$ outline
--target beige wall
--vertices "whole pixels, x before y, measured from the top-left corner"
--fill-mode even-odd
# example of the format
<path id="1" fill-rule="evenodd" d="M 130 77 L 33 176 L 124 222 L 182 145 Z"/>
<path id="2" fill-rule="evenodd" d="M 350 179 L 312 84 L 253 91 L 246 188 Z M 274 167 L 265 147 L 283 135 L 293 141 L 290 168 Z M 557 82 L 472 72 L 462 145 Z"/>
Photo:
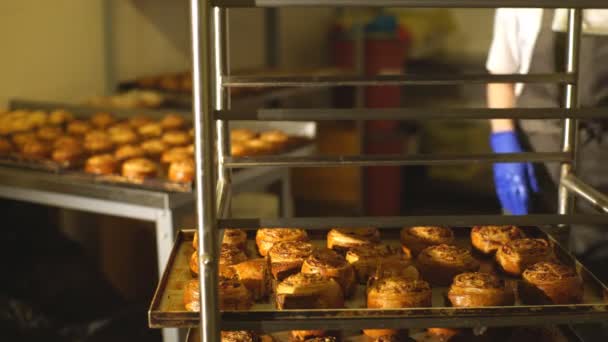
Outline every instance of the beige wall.
<path id="1" fill-rule="evenodd" d="M 104 79 L 102 12 L 102 0 L 55 0 L 51 1 L 29 0 L 2 0 L 0 4 L 0 108 L 5 107 L 9 98 L 20 97 L 63 100 L 67 101 L 80 99 L 88 94 L 102 92 L 105 86 Z"/>

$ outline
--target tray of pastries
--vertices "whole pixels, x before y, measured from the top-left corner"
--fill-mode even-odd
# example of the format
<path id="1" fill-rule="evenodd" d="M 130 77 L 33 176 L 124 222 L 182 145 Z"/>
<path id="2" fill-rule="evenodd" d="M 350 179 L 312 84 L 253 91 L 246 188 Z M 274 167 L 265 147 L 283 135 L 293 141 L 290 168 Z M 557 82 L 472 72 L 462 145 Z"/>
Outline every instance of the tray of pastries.
<path id="1" fill-rule="evenodd" d="M 182 115 L 168 113 L 157 119 L 144 115 L 134 115 L 121 118 L 107 111 L 97 111 L 88 116 L 82 115 L 78 116 L 67 110 L 39 110 L 29 109 L 0 113 L 0 165 L 48 171 L 79 180 L 128 186 L 157 190 L 187 192 L 192 191 L 192 183 L 195 175 L 193 127 Z M 294 153 L 311 142 L 309 137 L 296 135 L 283 131 L 280 127 L 264 126 L 248 128 L 237 125 L 231 132 L 232 156 L 249 156 L 271 154 Z M 299 129 L 291 129 L 297 134 Z"/>
<path id="2" fill-rule="evenodd" d="M 290 228 L 258 229 L 254 232 L 228 228 L 223 235 L 219 264 L 219 301 L 224 327 L 239 330 L 270 326 L 272 320 L 279 319 L 285 324 L 290 318 L 319 320 L 328 323 L 343 320 L 338 326 L 345 328 L 373 339 L 391 339 L 404 336 L 406 329 L 395 329 L 395 323 L 378 328 L 378 317 L 398 321 L 407 327 L 408 320 L 434 319 L 445 322 L 447 317 L 471 324 L 470 317 L 498 317 L 502 323 L 492 325 L 509 325 L 509 314 L 527 320 L 542 319 L 543 324 L 560 324 L 570 317 L 575 319 L 586 313 L 600 313 L 608 310 L 605 300 L 606 287 L 540 228 L 505 226 L 481 226 L 477 227 L 409 227 L 401 229 L 351 228 L 336 228 L 328 230 L 309 230 Z M 199 289 L 195 231 L 181 231 L 148 312 L 150 327 L 196 327 L 199 323 Z M 341 338 L 346 331 L 307 330 L 289 332 L 290 340 L 305 340 L 315 337 Z M 480 332 L 476 329 L 433 328 L 425 331 L 426 335 L 447 339 L 456 335 L 465 336 Z M 375 318 L 375 329 L 362 329 L 361 320 Z"/>

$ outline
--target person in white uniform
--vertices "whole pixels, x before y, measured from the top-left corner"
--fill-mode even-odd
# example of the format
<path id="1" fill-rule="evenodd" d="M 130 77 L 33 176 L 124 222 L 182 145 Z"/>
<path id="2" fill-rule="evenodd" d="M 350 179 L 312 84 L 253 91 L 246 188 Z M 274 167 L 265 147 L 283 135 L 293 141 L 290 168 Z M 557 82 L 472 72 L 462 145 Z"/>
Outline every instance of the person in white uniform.
<path id="1" fill-rule="evenodd" d="M 565 70 L 567 10 L 525 9 L 497 9 L 495 18 L 494 35 L 486 66 L 489 72 L 495 74 L 528 73 L 532 74 L 547 73 Z M 559 180 L 559 165 L 555 163 L 545 165 L 525 163 L 496 163 L 494 167 L 494 178 L 497 194 L 504 210 L 518 216 L 532 212 L 555 212 L 557 203 L 556 185 Z M 581 41 L 580 69 L 578 94 L 580 107 L 598 107 L 608 105 L 608 10 L 584 10 L 583 15 L 583 35 Z M 541 152 L 560 151 L 563 120 L 520 120 L 496 119 L 491 121 L 491 132 L 490 143 L 495 153 L 515 153 L 530 150 Z M 607 122 L 595 119 L 581 121 L 580 148 L 581 162 L 578 166 L 577 174 L 591 185 L 604 191 L 608 188 L 608 163 L 606 159 L 608 143 L 606 132 Z M 489 84 L 487 90 L 488 105 L 493 108 L 528 107 L 563 107 L 563 86 L 554 84 Z M 608 238 L 603 232 L 591 227 L 574 227 L 570 237 L 571 246 L 577 254 L 608 251 Z"/>

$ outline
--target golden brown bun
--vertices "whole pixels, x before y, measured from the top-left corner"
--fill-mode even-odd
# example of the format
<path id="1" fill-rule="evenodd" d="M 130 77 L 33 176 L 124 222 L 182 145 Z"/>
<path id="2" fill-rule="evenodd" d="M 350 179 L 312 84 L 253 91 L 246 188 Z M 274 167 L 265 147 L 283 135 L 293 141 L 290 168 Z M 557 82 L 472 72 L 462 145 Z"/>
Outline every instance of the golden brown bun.
<path id="1" fill-rule="evenodd" d="M 242 157 L 248 155 L 249 153 L 248 149 L 246 148 L 244 144 L 237 142 L 231 144 L 231 156 L 236 157 Z"/>
<path id="2" fill-rule="evenodd" d="M 38 141 L 36 134 L 30 132 L 26 132 L 24 133 L 18 133 L 12 136 L 12 141 L 17 147 L 21 149 L 25 144 L 29 142 Z"/>
<path id="3" fill-rule="evenodd" d="M 134 159 L 130 159 L 124 162 L 122 166 L 122 175 L 128 179 L 139 180 L 156 177 L 158 173 L 158 168 L 157 164 L 150 160 L 145 158 L 136 158 Z"/>
<path id="4" fill-rule="evenodd" d="M 87 151 L 93 154 L 96 154 L 110 152 L 114 146 L 109 136 L 105 136 L 101 135 L 90 136 L 89 138 L 88 134 L 86 139 L 85 137 L 84 147 Z"/>
<path id="5" fill-rule="evenodd" d="M 380 234 L 377 228 L 370 228 L 334 228 L 329 231 L 327 237 L 327 247 L 343 254 L 351 248 L 363 245 L 375 244 L 380 242 Z"/>
<path id="6" fill-rule="evenodd" d="M 163 154 L 167 149 L 167 146 L 162 140 L 158 139 L 153 139 L 142 142 L 141 147 L 145 150 L 146 154 L 152 157 L 157 158 Z"/>
<path id="7" fill-rule="evenodd" d="M 200 312 L 200 300 L 199 279 L 194 279 L 187 282 L 184 288 L 183 301 L 186 311 L 195 312 Z"/>
<path id="8" fill-rule="evenodd" d="M 186 147 L 176 147 L 164 152 L 161 157 L 161 162 L 165 164 L 170 164 L 173 162 L 186 159 L 191 159 L 192 155 Z"/>
<path id="9" fill-rule="evenodd" d="M 247 150 L 247 154 L 252 156 L 259 155 L 268 155 L 277 151 L 274 145 L 268 142 L 258 139 L 253 139 L 251 140 L 243 141 L 243 145 Z"/>
<path id="10" fill-rule="evenodd" d="M 183 146 L 189 144 L 191 141 L 191 139 L 187 132 L 174 130 L 176 131 L 169 131 L 163 134 L 162 139 L 167 145 L 175 147 L 179 146 Z"/>
<path id="11" fill-rule="evenodd" d="M 196 251 L 194 251 L 191 256 L 189 260 L 189 267 L 191 272 L 193 276 L 198 276 L 199 272 L 199 263 L 197 262 L 198 258 L 198 252 Z"/>
<path id="12" fill-rule="evenodd" d="M 344 307 L 344 297 L 340 286 L 334 279 L 324 277 L 318 274 L 307 274 L 299 273 L 288 277 L 278 284 L 276 288 L 276 300 L 277 306 L 280 310 L 287 309 L 319 309 L 340 308 Z"/>
<path id="13" fill-rule="evenodd" d="M 282 242 L 275 243 L 268 253 L 268 257 L 270 265 L 271 273 L 276 280 L 281 280 L 293 274 L 300 272 L 304 260 L 312 254 L 314 248 L 311 243 L 300 241 L 280 241 Z"/>
<path id="14" fill-rule="evenodd" d="M 117 163 L 113 156 L 109 154 L 101 154 L 103 155 L 98 155 L 88 158 L 85 165 L 85 172 L 93 174 L 102 175 L 106 175 L 114 173 L 117 167 Z"/>
<path id="15" fill-rule="evenodd" d="M 267 256 L 268 252 L 272 246 L 276 243 L 283 241 L 308 241 L 308 237 L 306 231 L 302 229 L 294 228 L 259 228 L 256 233 L 256 242 L 260 255 Z"/>
<path id="16" fill-rule="evenodd" d="M 453 281 L 448 293 L 448 297 L 453 307 L 473 307 L 496 306 L 506 306 L 514 304 L 514 295 L 511 289 L 506 287 L 505 282 L 496 276 L 488 273 L 474 272 L 469 273 L 463 273 L 456 276 Z"/>
<path id="17" fill-rule="evenodd" d="M 130 128 L 121 127 L 110 131 L 110 139 L 114 144 L 121 145 L 128 144 L 132 144 L 138 141 L 138 135 Z"/>
<path id="18" fill-rule="evenodd" d="M 125 145 L 120 147 L 115 151 L 114 155 L 117 161 L 122 161 L 134 158 L 140 158 L 145 156 L 145 151 L 140 147 L 136 145 Z"/>
<path id="19" fill-rule="evenodd" d="M 330 249 L 316 249 L 304 262 L 301 271 L 303 273 L 315 273 L 326 277 L 335 279 L 341 286 L 344 294 L 347 298 L 352 294 L 355 288 L 355 276 L 353 267 L 347 262 L 345 258 L 336 252 Z"/>
<path id="20" fill-rule="evenodd" d="M 224 244 L 233 246 L 240 249 L 245 252 L 247 243 L 247 234 L 245 230 L 239 229 L 225 229 L 222 243 Z"/>
<path id="21" fill-rule="evenodd" d="M 63 130 L 61 127 L 55 126 L 43 126 L 45 127 L 40 127 L 37 132 L 37 138 L 44 141 L 53 141 L 59 137 L 63 134 Z"/>
<path id="22" fill-rule="evenodd" d="M 219 262 L 220 268 L 223 266 L 229 266 L 234 265 L 247 260 L 247 256 L 244 251 L 237 247 L 232 245 L 222 244 L 220 251 L 220 255 Z"/>
<path id="23" fill-rule="evenodd" d="M 259 258 L 241 262 L 237 264 L 230 266 L 237 275 L 239 279 L 251 293 L 254 300 L 257 300 L 268 296 L 272 288 L 270 271 L 268 265 L 268 261 L 263 258 Z"/>
<path id="24" fill-rule="evenodd" d="M 406 254 L 411 253 L 412 256 L 416 256 L 424 249 L 431 246 L 443 244 L 452 244 L 454 240 L 454 235 L 452 230 L 446 227 L 426 226 L 419 226 L 415 227 L 407 227 L 402 229 L 400 236 L 402 245 Z"/>
<path id="25" fill-rule="evenodd" d="M 441 286 L 447 286 L 451 284 L 454 277 L 460 273 L 477 271 L 480 266 L 479 262 L 473 258 L 471 254 L 468 250 L 454 246 L 446 245 L 442 244 L 425 248 L 419 255 L 417 261 L 417 265 L 423 279 L 428 280 L 431 284 Z"/>
<path id="26" fill-rule="evenodd" d="M 581 279 L 574 268 L 551 262 L 539 262 L 526 269 L 522 274 L 523 280 L 520 284 L 520 296 L 526 304 L 578 304 L 582 302 L 583 296 L 583 284 Z"/>
<path id="27" fill-rule="evenodd" d="M 60 109 L 54 111 L 49 114 L 48 119 L 49 123 L 53 125 L 60 125 L 73 120 L 73 114 L 64 110 Z"/>
<path id="28" fill-rule="evenodd" d="M 289 342 L 301 342 L 313 340 L 322 341 L 327 337 L 328 332 L 324 330 L 294 330 L 290 332 L 288 339 Z"/>
<path id="29" fill-rule="evenodd" d="M 285 148 L 289 141 L 289 136 L 281 131 L 273 130 L 275 131 L 270 131 L 264 132 L 260 134 L 260 140 L 267 142 L 273 145 L 277 150 Z"/>
<path id="30" fill-rule="evenodd" d="M 134 128 L 138 129 L 146 124 L 151 123 L 153 120 L 147 116 L 143 115 L 137 115 L 133 117 L 130 117 L 128 120 L 129 125 Z"/>
<path id="31" fill-rule="evenodd" d="M 221 331 L 221 342 L 259 342 L 259 337 L 255 333 L 248 331 Z"/>
<path id="32" fill-rule="evenodd" d="M 525 238 L 524 234 L 517 226 L 510 226 L 476 226 L 471 229 L 471 242 L 474 248 L 478 251 L 485 254 L 491 254 L 497 251 L 501 246 L 510 241 L 518 239 Z"/>
<path id="33" fill-rule="evenodd" d="M 52 159 L 57 162 L 62 163 L 73 163 L 81 159 L 84 155 L 84 151 L 81 147 L 76 145 L 71 146 L 67 146 L 56 148 L 52 153 Z"/>
<path id="34" fill-rule="evenodd" d="M 101 112 L 93 115 L 90 120 L 93 125 L 99 128 L 105 128 L 109 126 L 115 122 L 116 121 L 115 117 L 111 114 L 109 113 Z"/>
<path id="35" fill-rule="evenodd" d="M 255 139 L 257 135 L 256 133 L 248 129 L 232 129 L 230 133 L 230 138 L 232 142 L 241 142 L 249 140 Z"/>
<path id="36" fill-rule="evenodd" d="M 346 259 L 354 268 L 358 282 L 361 284 L 366 284 L 369 278 L 374 275 L 380 263 L 390 259 L 403 259 L 404 257 L 398 250 L 387 245 L 381 244 L 364 244 L 350 249 L 346 254 Z"/>
<path id="37" fill-rule="evenodd" d="M 26 158 L 35 159 L 44 159 L 48 158 L 51 153 L 50 147 L 49 147 L 48 143 L 36 140 L 33 140 L 26 143 L 22 146 L 21 151 L 22 155 Z"/>
<path id="38" fill-rule="evenodd" d="M 87 133 L 92 130 L 92 126 L 90 123 L 83 121 L 79 120 L 75 120 L 68 124 L 67 128 L 67 132 L 70 134 L 79 136 L 83 136 Z"/>
<path id="39" fill-rule="evenodd" d="M 374 309 L 406 308 L 419 307 L 430 307 L 432 304 L 432 293 L 430 285 L 426 282 L 421 280 L 411 280 L 400 277 L 386 277 L 373 282 L 372 286 L 368 289 L 367 298 L 367 307 Z M 364 329 L 364 334 L 373 338 L 378 338 L 382 336 L 395 335 L 401 333 L 397 330 L 391 329 Z"/>
<path id="40" fill-rule="evenodd" d="M 170 164 L 168 175 L 169 180 L 180 183 L 188 183 L 193 181 L 195 176 L 195 164 L 193 159 L 185 159 L 183 160 L 176 161 Z"/>
<path id="41" fill-rule="evenodd" d="M 149 123 L 141 125 L 138 129 L 138 133 L 143 137 L 148 138 L 157 138 L 161 136 L 163 131 L 161 124 L 152 122 Z"/>
<path id="42" fill-rule="evenodd" d="M 183 127 L 185 123 L 185 119 L 181 116 L 177 114 L 167 114 L 161 121 L 160 123 L 163 129 L 166 130 L 175 130 L 179 129 Z"/>
<path id="43" fill-rule="evenodd" d="M 220 310 L 248 310 L 253 304 L 251 295 L 244 285 L 236 277 L 227 277 L 220 273 L 218 286 L 219 292 L 219 304 Z M 185 284 L 184 293 L 183 299 L 185 307 L 187 311 L 199 311 L 200 307 L 199 300 L 200 296 L 199 281 L 198 279 L 194 279 Z"/>
<path id="44" fill-rule="evenodd" d="M 500 247 L 496 253 L 496 259 L 498 263 L 505 272 L 511 275 L 517 276 L 521 275 L 526 268 L 536 263 L 543 261 L 553 261 L 555 258 L 552 246 L 548 241 L 541 239 L 535 239 L 525 238 L 523 239 L 513 240 Z"/>
<path id="45" fill-rule="evenodd" d="M 6 139 L 4 138 L 0 138 L 0 155 L 5 155 L 9 154 L 13 151 L 13 147 L 11 143 Z"/>
<path id="46" fill-rule="evenodd" d="M 77 138 L 72 136 L 65 135 L 58 137 L 53 143 L 53 148 L 58 149 L 68 147 L 75 147 L 82 148 L 82 142 Z"/>

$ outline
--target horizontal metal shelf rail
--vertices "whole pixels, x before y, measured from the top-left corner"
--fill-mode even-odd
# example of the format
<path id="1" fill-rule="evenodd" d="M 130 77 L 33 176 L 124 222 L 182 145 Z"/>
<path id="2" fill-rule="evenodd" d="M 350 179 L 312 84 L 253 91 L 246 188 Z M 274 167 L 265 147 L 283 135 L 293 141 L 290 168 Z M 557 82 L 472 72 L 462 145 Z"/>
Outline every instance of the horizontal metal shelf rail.
<path id="1" fill-rule="evenodd" d="M 281 109 L 235 110 L 225 110 L 215 111 L 215 117 L 219 120 L 247 120 L 270 121 L 323 121 L 328 120 L 332 121 L 339 120 L 428 120 L 495 119 L 509 118 L 514 119 L 535 119 L 568 118 L 584 119 L 595 118 L 608 118 L 608 108 L 588 108 L 574 109 L 552 108 L 453 108 L 388 108 L 382 109 L 374 108 L 352 109 L 319 108 L 305 109 Z"/>
<path id="2" fill-rule="evenodd" d="M 222 85 L 226 87 L 319 87 L 354 86 L 393 85 L 429 85 L 462 84 L 509 83 L 572 83 L 576 81 L 575 75 L 567 73 L 555 73 L 553 74 L 463 74 L 441 75 L 414 74 L 396 75 L 359 76 L 353 75 L 339 75 L 283 76 L 241 76 L 235 75 L 222 77 Z"/>
<path id="3" fill-rule="evenodd" d="M 226 7 L 286 7 L 295 6 L 318 7 L 338 6 L 359 7 L 408 7 L 431 8 L 493 8 L 502 7 L 525 8 L 608 8 L 608 3 L 602 0 L 212 0 L 211 6 Z"/>

